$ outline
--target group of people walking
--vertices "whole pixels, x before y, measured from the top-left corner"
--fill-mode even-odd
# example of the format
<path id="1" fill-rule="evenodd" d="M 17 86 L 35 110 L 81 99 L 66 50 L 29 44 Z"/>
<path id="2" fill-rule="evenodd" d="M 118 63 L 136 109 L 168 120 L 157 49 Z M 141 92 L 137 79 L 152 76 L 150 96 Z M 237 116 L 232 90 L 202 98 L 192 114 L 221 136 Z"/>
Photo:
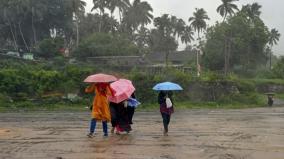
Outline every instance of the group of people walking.
<path id="1" fill-rule="evenodd" d="M 104 136 L 108 136 L 108 127 L 106 123 L 111 122 L 112 127 L 111 132 L 113 134 L 116 129 L 116 133 L 119 134 L 124 132 L 128 133 L 132 130 L 131 125 L 133 123 L 132 120 L 135 110 L 135 107 L 131 107 L 128 103 L 128 99 L 123 101 L 119 103 L 109 102 L 108 97 L 108 96 L 112 96 L 115 94 L 114 93 L 110 87 L 109 83 L 97 83 L 89 86 L 85 89 L 86 94 L 87 93 L 94 93 L 94 98 L 92 106 L 92 114 L 91 112 L 92 117 L 90 125 L 90 131 L 88 135 L 86 136 L 91 137 L 93 137 L 95 133 L 97 122 L 100 121 L 102 122 L 103 132 L 104 132 Z M 132 100 L 136 98 L 134 94 L 131 96 Z"/>
<path id="2" fill-rule="evenodd" d="M 111 102 L 108 99 L 109 96 L 114 96 L 114 91 L 110 87 L 110 83 L 93 83 L 85 89 L 85 93 L 94 93 L 94 98 L 92 106 L 92 117 L 90 125 L 90 131 L 87 136 L 90 137 L 94 137 L 95 132 L 96 128 L 97 122 L 102 122 L 102 125 L 104 136 L 108 136 L 108 127 L 107 122 L 111 122 L 112 127 L 111 129 L 111 133 L 121 134 L 122 133 L 128 133 L 132 130 L 131 125 L 133 124 L 132 119 L 135 111 L 135 107 L 130 103 L 138 102 L 135 97 L 134 92 L 131 97 L 119 103 Z M 158 97 L 158 102 L 160 106 L 160 110 L 163 121 L 164 131 L 163 133 L 166 137 L 168 134 L 168 127 L 171 118 L 171 114 L 174 112 L 172 95 L 172 91 L 160 91 Z"/>

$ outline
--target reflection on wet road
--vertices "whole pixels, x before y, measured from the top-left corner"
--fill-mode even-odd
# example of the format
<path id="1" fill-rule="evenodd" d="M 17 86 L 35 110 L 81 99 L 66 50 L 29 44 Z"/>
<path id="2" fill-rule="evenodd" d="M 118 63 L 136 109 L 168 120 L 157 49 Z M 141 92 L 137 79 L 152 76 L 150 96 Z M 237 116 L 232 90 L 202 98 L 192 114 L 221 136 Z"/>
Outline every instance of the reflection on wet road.
<path id="1" fill-rule="evenodd" d="M 189 159 L 201 158 L 208 159 L 268 159 L 266 158 L 280 159 L 284 159 L 284 108 L 266 108 L 239 110 L 196 110 L 178 111 L 172 116 L 172 120 L 170 126 L 169 136 L 162 136 L 162 127 L 161 118 L 159 112 L 137 112 L 134 118 L 133 131 L 127 135 L 111 135 L 108 137 L 103 137 L 101 125 L 99 123 L 95 138 L 86 138 L 89 121 L 89 116 L 88 112 L 78 113 L 18 113 L 6 113 L 0 114 L 0 158 L 7 159 Z"/>

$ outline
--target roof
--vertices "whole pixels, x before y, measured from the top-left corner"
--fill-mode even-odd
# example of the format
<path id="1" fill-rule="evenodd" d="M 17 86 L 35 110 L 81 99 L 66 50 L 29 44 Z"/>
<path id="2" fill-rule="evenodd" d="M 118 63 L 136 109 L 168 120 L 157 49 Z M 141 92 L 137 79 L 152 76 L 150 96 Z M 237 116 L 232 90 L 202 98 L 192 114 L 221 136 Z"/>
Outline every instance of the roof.
<path id="1" fill-rule="evenodd" d="M 188 51 L 178 51 L 174 52 L 171 52 L 169 55 L 169 61 L 172 62 L 179 62 L 183 63 L 187 62 L 192 59 L 194 59 L 196 55 L 195 54 L 195 53 Z M 150 53 L 146 55 L 146 59 L 147 59 L 153 62 L 161 62 L 165 61 L 166 55 L 165 53 L 157 52 L 152 52 L 154 53 Z"/>

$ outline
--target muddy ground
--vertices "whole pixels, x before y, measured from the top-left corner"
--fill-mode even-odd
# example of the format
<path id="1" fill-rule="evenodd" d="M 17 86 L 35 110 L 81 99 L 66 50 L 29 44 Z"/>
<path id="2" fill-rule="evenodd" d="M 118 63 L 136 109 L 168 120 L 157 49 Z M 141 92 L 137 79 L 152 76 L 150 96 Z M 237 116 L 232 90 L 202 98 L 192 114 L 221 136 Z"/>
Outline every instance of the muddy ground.
<path id="1" fill-rule="evenodd" d="M 177 111 L 172 117 L 170 128 L 169 136 L 163 136 L 161 118 L 159 112 L 139 112 L 135 114 L 133 132 L 127 135 L 111 135 L 107 138 L 102 135 L 101 123 L 99 123 L 96 137 L 91 139 L 86 137 L 89 121 L 89 112 L 81 112 L 75 113 L 68 112 L 50 113 L 46 112 L 30 113 L 4 113 L 0 114 L 0 158 L 3 159 L 190 159 L 284 159 L 284 107 L 277 108 L 263 108 L 239 110 L 195 110 Z"/>

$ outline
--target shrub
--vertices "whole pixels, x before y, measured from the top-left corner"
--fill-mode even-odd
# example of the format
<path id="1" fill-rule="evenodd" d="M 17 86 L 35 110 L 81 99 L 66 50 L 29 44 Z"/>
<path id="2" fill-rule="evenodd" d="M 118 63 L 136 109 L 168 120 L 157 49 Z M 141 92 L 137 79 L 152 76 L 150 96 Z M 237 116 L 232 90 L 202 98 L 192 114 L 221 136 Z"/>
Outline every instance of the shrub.
<path id="1" fill-rule="evenodd" d="M 42 40 L 39 44 L 39 56 L 41 57 L 48 58 L 52 58 L 58 56 L 60 56 L 60 49 L 64 47 L 64 39 L 62 38 L 49 38 Z"/>
<path id="2" fill-rule="evenodd" d="M 282 57 L 277 63 L 274 67 L 272 71 L 273 72 L 273 76 L 276 78 L 284 79 L 284 57 Z"/>
<path id="3" fill-rule="evenodd" d="M 124 36 L 120 35 L 116 35 L 114 36 L 110 34 L 104 33 L 95 33 L 87 38 L 79 44 L 79 48 L 74 51 L 76 57 L 83 58 L 95 56 L 106 56 L 125 55 L 136 55 L 140 52 L 139 51 L 138 47 Z"/>

